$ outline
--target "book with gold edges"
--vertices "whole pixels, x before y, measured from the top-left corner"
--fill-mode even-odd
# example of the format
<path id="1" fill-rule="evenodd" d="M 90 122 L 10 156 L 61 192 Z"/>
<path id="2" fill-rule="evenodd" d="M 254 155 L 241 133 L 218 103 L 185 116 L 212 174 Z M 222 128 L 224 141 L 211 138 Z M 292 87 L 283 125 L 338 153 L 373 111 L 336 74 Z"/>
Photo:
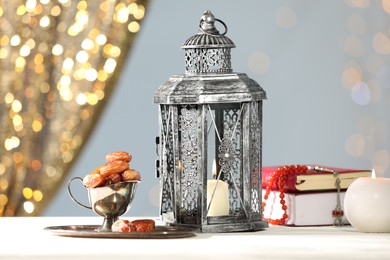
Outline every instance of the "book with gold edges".
<path id="1" fill-rule="evenodd" d="M 310 169 L 303 173 L 292 172 L 288 175 L 285 184 L 284 188 L 285 192 L 296 193 L 310 191 L 331 191 L 336 190 L 335 182 L 336 178 L 334 174 L 330 171 L 321 171 Z M 322 166 L 318 166 L 321 167 L 326 168 L 331 170 L 335 170 L 338 174 L 340 181 L 340 188 L 343 190 L 347 189 L 352 182 L 356 179 L 360 177 L 367 177 L 371 176 L 371 170 L 361 169 L 342 168 L 336 167 Z M 262 186 L 265 190 L 272 176 L 277 169 L 283 166 L 266 166 L 262 168 Z M 274 191 L 279 190 L 275 181 L 274 184 L 270 189 Z"/>

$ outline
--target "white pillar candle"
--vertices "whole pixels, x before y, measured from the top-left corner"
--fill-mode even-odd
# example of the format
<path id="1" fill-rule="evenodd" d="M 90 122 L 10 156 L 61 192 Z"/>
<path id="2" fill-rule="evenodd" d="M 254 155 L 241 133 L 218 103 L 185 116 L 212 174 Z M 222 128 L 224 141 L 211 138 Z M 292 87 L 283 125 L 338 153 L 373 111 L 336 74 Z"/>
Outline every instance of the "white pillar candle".
<path id="1" fill-rule="evenodd" d="M 344 201 L 344 209 L 346 217 L 350 224 L 359 231 L 364 232 L 377 232 L 379 233 L 390 232 L 390 178 L 375 178 L 375 172 L 373 171 L 372 177 L 363 177 L 359 178 L 352 183 L 350 185 L 347 190 Z"/>
<path id="2" fill-rule="evenodd" d="M 228 185 L 226 182 L 217 179 L 217 172 L 216 161 L 214 158 L 212 166 L 212 173 L 213 179 L 207 181 L 207 203 L 208 211 L 207 216 L 218 216 L 229 215 L 229 196 Z"/>
<path id="3" fill-rule="evenodd" d="M 209 208 L 207 216 L 218 216 L 229 215 L 229 204 L 228 185 L 226 182 L 219 180 L 208 180 L 207 183 L 207 206 L 210 205 Z M 211 205 L 210 203 L 211 200 Z"/>

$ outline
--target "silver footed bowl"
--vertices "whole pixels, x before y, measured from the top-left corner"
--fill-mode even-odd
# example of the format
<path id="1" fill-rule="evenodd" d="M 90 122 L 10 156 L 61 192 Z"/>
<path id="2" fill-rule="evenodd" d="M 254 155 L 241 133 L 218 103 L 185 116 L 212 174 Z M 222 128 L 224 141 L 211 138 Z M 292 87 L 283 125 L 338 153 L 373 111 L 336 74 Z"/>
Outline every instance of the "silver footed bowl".
<path id="1" fill-rule="evenodd" d="M 91 206 L 85 205 L 77 200 L 73 195 L 70 187 L 71 183 L 75 180 L 80 180 L 82 183 L 82 178 L 78 177 L 74 177 L 69 181 L 68 186 L 68 192 L 73 201 L 79 205 L 85 208 L 93 210 L 97 214 L 105 218 L 104 219 L 103 224 L 96 230 L 98 231 L 111 232 L 111 228 L 113 223 L 118 219 L 118 217 L 126 213 L 130 208 L 132 204 L 135 194 L 137 186 L 140 181 L 126 181 L 113 184 L 106 186 L 94 188 L 87 188 L 89 201 Z"/>

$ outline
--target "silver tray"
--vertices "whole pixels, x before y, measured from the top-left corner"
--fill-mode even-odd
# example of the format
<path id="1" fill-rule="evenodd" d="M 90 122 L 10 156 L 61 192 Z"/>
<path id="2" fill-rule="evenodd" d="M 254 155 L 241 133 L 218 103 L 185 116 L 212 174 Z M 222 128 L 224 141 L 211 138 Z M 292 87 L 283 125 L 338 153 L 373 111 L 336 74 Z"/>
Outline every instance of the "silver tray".
<path id="1" fill-rule="evenodd" d="M 98 238 L 111 238 L 140 239 L 162 239 L 183 238 L 192 237 L 196 235 L 194 230 L 182 227 L 168 226 L 156 226 L 155 232 L 100 232 L 95 230 L 100 227 L 97 225 L 69 225 L 67 226 L 52 226 L 44 228 L 44 230 L 51 232 L 53 235 L 71 237 Z"/>

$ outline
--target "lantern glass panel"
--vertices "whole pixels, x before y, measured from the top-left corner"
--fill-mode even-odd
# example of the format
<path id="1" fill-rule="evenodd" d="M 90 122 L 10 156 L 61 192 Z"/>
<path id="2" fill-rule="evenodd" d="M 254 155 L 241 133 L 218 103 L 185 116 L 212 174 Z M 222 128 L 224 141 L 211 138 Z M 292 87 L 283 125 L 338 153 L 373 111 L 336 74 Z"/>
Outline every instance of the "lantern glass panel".
<path id="1" fill-rule="evenodd" d="M 208 136 L 213 136 L 214 140 L 213 142 L 209 141 L 207 144 L 214 148 L 213 157 L 216 163 L 216 178 L 229 184 L 229 213 L 235 215 L 243 213 L 241 209 L 242 193 L 242 180 L 240 176 L 241 168 L 241 157 L 242 143 L 240 111 L 240 104 L 235 104 L 221 104 L 209 106 L 209 109 L 212 129 Z"/>
<path id="2" fill-rule="evenodd" d="M 161 191 L 160 214 L 169 214 L 173 213 L 174 205 L 174 180 L 173 176 L 174 172 L 173 141 L 173 137 L 172 120 L 171 116 L 173 107 L 166 105 L 160 105 L 160 123 L 161 129 L 160 128 L 161 139 L 160 141 L 162 145 L 157 153 L 163 155 L 161 169 L 162 173 L 161 178 Z M 166 216 L 167 218 L 171 217 Z"/>

